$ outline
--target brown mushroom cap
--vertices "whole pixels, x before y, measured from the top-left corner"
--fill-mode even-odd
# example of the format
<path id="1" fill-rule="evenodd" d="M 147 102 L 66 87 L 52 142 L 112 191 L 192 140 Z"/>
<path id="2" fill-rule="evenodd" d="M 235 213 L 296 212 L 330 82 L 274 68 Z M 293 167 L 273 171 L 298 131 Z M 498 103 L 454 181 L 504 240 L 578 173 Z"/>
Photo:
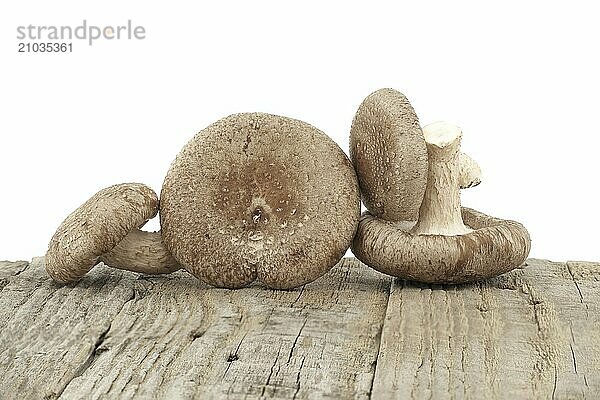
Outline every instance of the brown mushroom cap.
<path id="1" fill-rule="evenodd" d="M 62 283 L 77 281 L 84 275 L 98 262 L 101 255 L 110 251 L 133 230 L 141 226 L 148 220 L 155 216 L 158 210 L 158 199 L 153 190 L 145 185 L 137 183 L 127 183 L 111 186 L 99 191 L 67 217 L 61 224 L 51 239 L 45 259 L 46 270 L 53 280 Z"/>
<path id="2" fill-rule="evenodd" d="M 298 120 L 264 113 L 245 113 L 228 116 L 207 127 L 186 144 L 173 163 L 165 179 L 161 194 L 160 216 L 164 242 L 175 258 L 193 275 L 214 286 L 234 288 L 245 286 L 256 279 L 273 288 L 290 288 L 299 286 L 318 278 L 338 262 L 352 241 L 360 215 L 360 197 L 356 175 L 347 157 L 337 144 L 317 128 Z"/>
<path id="3" fill-rule="evenodd" d="M 350 136 L 350 156 L 357 173 L 364 204 L 371 214 L 387 220 L 400 221 L 416 220 L 425 189 L 427 176 L 427 150 L 417 115 L 406 97 L 401 93 L 392 89 L 380 89 L 364 99 L 353 120 Z"/>
<path id="4" fill-rule="evenodd" d="M 406 222 L 392 222 L 377 218 L 367 212 L 362 217 L 351 249 L 356 257 L 369 266 L 381 272 L 404 279 L 413 280 L 430 283 L 461 283 L 485 279 L 505 273 L 521 265 L 527 257 L 530 250 L 530 237 L 524 226 L 518 222 L 491 217 L 480 212 L 462 207 L 462 216 L 464 223 L 474 231 L 461 235 L 453 236 L 431 235 L 417 235 L 407 232 L 410 228 Z"/>

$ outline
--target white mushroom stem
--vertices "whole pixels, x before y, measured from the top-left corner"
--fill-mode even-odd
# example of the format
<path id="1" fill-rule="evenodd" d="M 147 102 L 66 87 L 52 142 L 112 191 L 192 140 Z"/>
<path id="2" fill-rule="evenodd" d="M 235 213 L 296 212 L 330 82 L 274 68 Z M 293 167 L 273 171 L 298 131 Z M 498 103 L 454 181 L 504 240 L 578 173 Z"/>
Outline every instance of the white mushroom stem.
<path id="1" fill-rule="evenodd" d="M 469 188 L 476 186 L 481 183 L 482 173 L 480 168 L 477 162 L 472 158 L 466 154 L 461 152 L 459 155 L 459 185 L 461 189 Z"/>
<path id="2" fill-rule="evenodd" d="M 423 127 L 428 155 L 428 169 L 427 184 L 424 196 L 419 212 L 419 218 L 411 233 L 422 235 L 440 235 L 449 236 L 460 235 L 473 231 L 464 225 L 461 214 L 459 181 L 460 180 L 459 152 L 462 133 L 459 127 L 443 122 L 437 122 Z"/>
<path id="3" fill-rule="evenodd" d="M 112 267 L 125 270 L 149 274 L 167 274 L 180 269 L 181 267 L 168 251 L 163 242 L 162 237 L 160 232 L 148 232 L 137 229 L 132 231 L 109 252 L 102 255 L 99 260 Z"/>

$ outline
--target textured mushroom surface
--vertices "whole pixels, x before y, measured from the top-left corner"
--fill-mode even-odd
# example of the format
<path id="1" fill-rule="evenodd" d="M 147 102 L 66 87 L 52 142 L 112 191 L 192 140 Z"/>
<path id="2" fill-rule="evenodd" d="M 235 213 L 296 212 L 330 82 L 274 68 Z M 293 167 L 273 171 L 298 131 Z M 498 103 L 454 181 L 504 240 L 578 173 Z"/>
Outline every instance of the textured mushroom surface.
<path id="1" fill-rule="evenodd" d="M 505 273 L 521 265 L 525 260 L 530 250 L 530 237 L 524 226 L 518 222 L 491 217 L 483 213 L 463 207 L 462 216 L 464 223 L 474 231 L 469 233 L 453 236 L 431 235 L 418 235 L 408 232 L 414 223 L 388 221 L 375 217 L 367 212 L 361 217 L 358 230 L 353 242 L 352 250 L 356 257 L 369 266 L 381 272 L 404 279 L 433 283 L 460 283 L 485 279 Z"/>
<path id="2" fill-rule="evenodd" d="M 482 177 L 482 173 L 479 165 L 473 158 L 468 155 L 464 153 L 459 153 L 459 185 L 461 189 L 471 188 L 480 184 Z"/>
<path id="3" fill-rule="evenodd" d="M 350 136 L 350 156 L 356 170 L 365 206 L 373 215 L 392 221 L 416 220 L 426 186 L 427 168 L 427 151 L 417 115 L 406 97 L 401 93 L 392 89 L 381 89 L 368 96 L 361 104 L 353 120 Z"/>
<path id="4" fill-rule="evenodd" d="M 125 183 L 111 186 L 99 191 L 67 217 L 61 224 L 51 239 L 46 256 L 46 271 L 56 282 L 65 283 L 76 281 L 88 272 L 98 261 L 101 255 L 111 250 L 132 231 L 143 225 L 147 220 L 153 218 L 158 211 L 158 199 L 156 194 L 152 189 L 145 185 L 137 183 Z"/>
<path id="5" fill-rule="evenodd" d="M 360 217 L 360 197 L 356 175 L 349 160 L 339 146 L 320 130 L 304 122 L 284 117 L 260 113 L 246 113 L 232 115 L 216 122 L 199 133 L 184 147 L 171 166 L 165 179 L 161 194 L 160 216 L 164 242 L 177 261 L 198 278 L 214 286 L 236 288 L 249 284 L 256 279 L 273 288 L 290 288 L 299 286 L 318 278 L 337 263 L 351 243 Z"/>
<path id="6" fill-rule="evenodd" d="M 464 224 L 461 216 L 460 193 L 460 145 L 462 137 L 462 132 L 460 128 L 454 125 L 442 122 L 426 125 L 423 129 L 428 155 L 428 169 L 426 190 L 421 204 L 417 223 L 412 230 L 413 233 L 423 235 L 460 235 L 471 231 Z"/>
<path id="7" fill-rule="evenodd" d="M 110 251 L 102 255 L 99 259 L 104 263 L 113 267 L 146 274 L 169 274 L 182 268 L 168 251 L 162 240 L 161 232 L 150 232 L 134 229 L 126 236 Z"/>

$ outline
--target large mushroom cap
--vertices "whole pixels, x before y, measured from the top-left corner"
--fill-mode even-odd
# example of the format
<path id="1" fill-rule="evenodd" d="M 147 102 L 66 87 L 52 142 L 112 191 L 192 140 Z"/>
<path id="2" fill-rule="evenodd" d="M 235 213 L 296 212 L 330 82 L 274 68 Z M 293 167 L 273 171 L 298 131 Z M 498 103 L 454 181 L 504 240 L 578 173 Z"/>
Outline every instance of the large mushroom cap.
<path id="1" fill-rule="evenodd" d="M 51 239 L 45 259 L 46 271 L 56 282 L 66 283 L 76 281 L 84 275 L 97 263 L 100 256 L 114 248 L 131 231 L 141 226 L 148 220 L 154 217 L 158 211 L 158 199 L 156 194 L 152 189 L 145 185 L 137 183 L 128 183 L 111 186 L 99 191 L 67 217 L 61 224 Z"/>
<path id="2" fill-rule="evenodd" d="M 364 204 L 369 211 L 374 215 L 387 220 L 402 221 L 416 220 L 425 189 L 427 177 L 427 151 L 417 115 L 406 97 L 401 93 L 392 89 L 380 89 L 364 99 L 353 120 L 350 136 L 350 156 L 357 172 Z"/>
<path id="3" fill-rule="evenodd" d="M 521 265 L 527 257 L 530 250 L 530 237 L 524 226 L 518 222 L 495 218 L 474 210 L 462 207 L 462 216 L 464 223 L 474 230 L 465 234 L 452 236 L 434 235 L 417 235 L 409 232 L 410 228 L 407 223 L 386 221 L 375 217 L 367 212 L 362 216 L 351 250 L 362 262 L 379 271 L 400 278 L 430 283 L 460 283 L 485 279 L 505 273 Z"/>
<path id="4" fill-rule="evenodd" d="M 244 286 L 257 279 L 273 288 L 292 288 L 314 280 L 330 269 L 343 256 L 354 235 L 360 214 L 360 198 L 355 172 L 343 151 L 323 132 L 304 122 L 284 117 L 260 113 L 245 113 L 230 116 L 216 122 L 199 133 L 184 147 L 171 166 L 162 187 L 160 216 L 164 241 L 173 256 L 190 272 L 204 281 L 215 286 L 234 288 Z"/>

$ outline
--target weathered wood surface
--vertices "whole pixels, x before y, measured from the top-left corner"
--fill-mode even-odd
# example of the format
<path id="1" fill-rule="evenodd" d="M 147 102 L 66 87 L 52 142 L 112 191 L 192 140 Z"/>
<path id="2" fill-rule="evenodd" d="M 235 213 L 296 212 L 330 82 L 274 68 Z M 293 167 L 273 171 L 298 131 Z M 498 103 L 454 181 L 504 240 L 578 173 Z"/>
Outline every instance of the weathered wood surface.
<path id="1" fill-rule="evenodd" d="M 29 262 L 0 262 L 0 399 L 78 398 L 378 398 L 512 398 L 600 398 L 600 264 L 580 262 L 558 263 L 530 259 L 527 266 L 483 283 L 455 286 L 432 286 L 394 280 L 370 269 L 353 259 L 346 259 L 318 281 L 293 291 L 275 291 L 256 286 L 234 291 L 207 287 L 184 272 L 154 277 L 97 266 L 79 284 L 61 286 L 52 282 L 44 273 L 42 257 Z"/>

